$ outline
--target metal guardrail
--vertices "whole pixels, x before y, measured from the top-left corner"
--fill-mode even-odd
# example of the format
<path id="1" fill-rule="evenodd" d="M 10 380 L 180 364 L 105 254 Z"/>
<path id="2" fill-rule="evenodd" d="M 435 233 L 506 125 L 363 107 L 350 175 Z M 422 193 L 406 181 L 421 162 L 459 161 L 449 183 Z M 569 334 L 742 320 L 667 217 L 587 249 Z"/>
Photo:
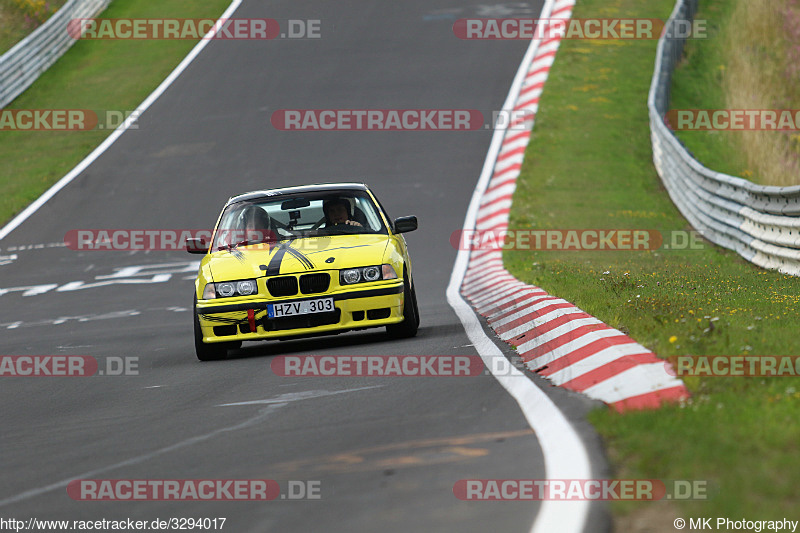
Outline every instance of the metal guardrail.
<path id="1" fill-rule="evenodd" d="M 756 185 L 750 181 L 710 170 L 699 163 L 666 125 L 664 118 L 669 108 L 672 73 L 682 54 L 685 43 L 685 38 L 673 38 L 675 21 L 694 20 L 699 0 L 679 0 L 667 24 L 667 30 L 659 42 L 648 102 L 654 164 L 673 202 L 696 230 L 713 243 L 734 250 L 749 261 L 763 268 L 775 270 L 800 277 L 800 186 L 782 187 Z"/>
<path id="2" fill-rule="evenodd" d="M 68 25 L 71 19 L 93 17 L 107 7 L 111 0 L 69 0 L 66 4 L 29 35 L 0 57 L 0 108 L 4 107 L 31 85 L 39 76 L 71 47 L 77 41 L 68 34 Z"/>

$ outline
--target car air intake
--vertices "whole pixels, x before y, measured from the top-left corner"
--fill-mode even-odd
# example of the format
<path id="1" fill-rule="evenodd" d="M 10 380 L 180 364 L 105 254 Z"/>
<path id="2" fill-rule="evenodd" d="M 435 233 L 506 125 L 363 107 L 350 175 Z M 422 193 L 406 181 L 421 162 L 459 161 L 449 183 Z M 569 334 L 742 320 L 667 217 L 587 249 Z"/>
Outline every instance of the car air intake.
<path id="1" fill-rule="evenodd" d="M 384 319 L 389 317 L 391 314 L 391 308 L 380 308 L 378 309 L 372 309 L 367 311 L 367 318 L 370 320 Z"/>
<path id="2" fill-rule="evenodd" d="M 300 291 L 304 294 L 321 293 L 328 290 L 330 283 L 330 275 L 327 273 L 317 273 L 313 274 L 308 274 L 300 277 Z"/>
<path id="3" fill-rule="evenodd" d="M 297 279 L 293 276 L 280 277 L 272 278 L 267 281 L 267 287 L 271 295 L 276 297 L 296 295 L 298 291 Z"/>
<path id="4" fill-rule="evenodd" d="M 236 334 L 236 325 L 225 325 L 223 326 L 214 326 L 213 331 L 215 336 L 230 336 Z"/>

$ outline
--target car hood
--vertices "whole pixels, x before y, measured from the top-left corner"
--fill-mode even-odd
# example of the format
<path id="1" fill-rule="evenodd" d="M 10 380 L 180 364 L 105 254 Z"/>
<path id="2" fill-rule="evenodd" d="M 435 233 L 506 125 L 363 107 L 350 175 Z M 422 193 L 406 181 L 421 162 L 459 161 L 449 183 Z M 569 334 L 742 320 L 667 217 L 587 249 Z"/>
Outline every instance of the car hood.
<path id="1" fill-rule="evenodd" d="M 279 243 L 237 247 L 230 251 L 217 251 L 205 257 L 215 282 L 229 281 L 286 274 L 303 273 L 318 270 L 330 270 L 382 264 L 389 239 L 387 235 L 336 235 L 330 236 L 299 239 Z"/>

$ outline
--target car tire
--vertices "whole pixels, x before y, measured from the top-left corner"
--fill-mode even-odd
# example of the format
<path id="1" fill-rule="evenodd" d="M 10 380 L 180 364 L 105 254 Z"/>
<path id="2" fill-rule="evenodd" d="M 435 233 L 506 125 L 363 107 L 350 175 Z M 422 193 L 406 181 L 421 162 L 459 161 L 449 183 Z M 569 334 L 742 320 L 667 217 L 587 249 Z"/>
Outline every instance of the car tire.
<path id="1" fill-rule="evenodd" d="M 194 327 L 194 339 L 196 355 L 200 361 L 209 361 L 220 360 L 226 358 L 229 345 L 234 343 L 214 343 L 208 344 L 203 342 L 202 337 L 202 333 L 196 308 L 196 301 L 193 307 Z"/>
<path id="2" fill-rule="evenodd" d="M 404 308 L 403 313 L 404 319 L 401 323 L 388 325 L 386 327 L 387 331 L 392 338 L 410 338 L 416 336 L 420 321 L 419 316 L 415 289 L 408 283 L 408 276 L 404 284 Z"/>

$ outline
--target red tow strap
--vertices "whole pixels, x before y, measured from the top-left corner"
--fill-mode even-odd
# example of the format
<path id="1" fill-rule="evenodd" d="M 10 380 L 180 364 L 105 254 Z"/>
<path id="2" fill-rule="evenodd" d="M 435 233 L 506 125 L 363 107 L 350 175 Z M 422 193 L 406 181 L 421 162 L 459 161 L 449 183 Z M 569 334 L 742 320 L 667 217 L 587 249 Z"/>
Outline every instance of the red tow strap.
<path id="1" fill-rule="evenodd" d="M 248 319 L 251 333 L 255 333 L 256 331 L 255 317 L 255 313 L 253 309 L 248 309 L 247 314 L 248 312 Z"/>

